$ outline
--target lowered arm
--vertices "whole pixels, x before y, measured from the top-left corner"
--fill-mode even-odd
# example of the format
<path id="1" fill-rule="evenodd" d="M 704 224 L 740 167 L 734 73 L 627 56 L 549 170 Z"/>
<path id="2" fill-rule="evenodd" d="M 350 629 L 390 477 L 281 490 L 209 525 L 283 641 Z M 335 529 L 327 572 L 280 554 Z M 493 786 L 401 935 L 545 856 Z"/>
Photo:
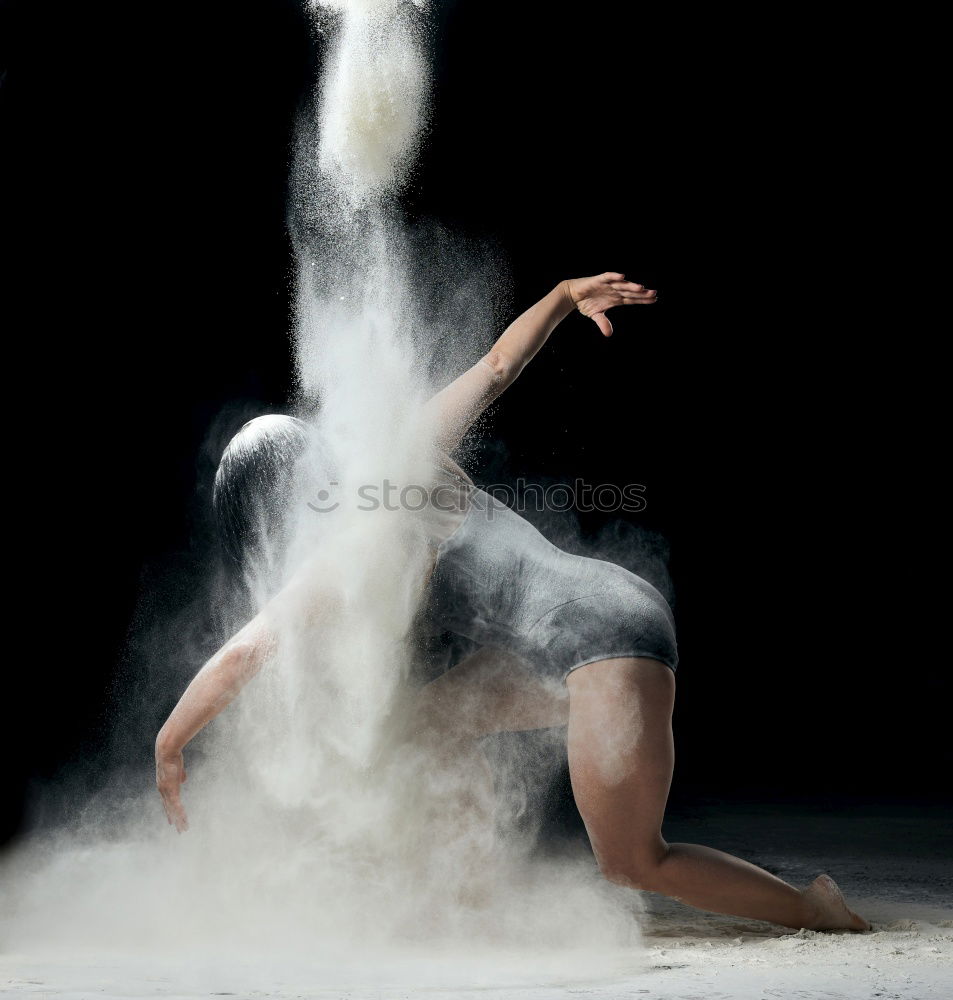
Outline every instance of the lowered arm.
<path id="1" fill-rule="evenodd" d="M 156 782 L 168 820 L 180 833 L 188 829 L 188 821 L 181 801 L 180 786 L 186 779 L 183 755 L 184 746 L 235 698 L 242 688 L 259 670 L 276 641 L 276 635 L 269 627 L 264 610 L 242 628 L 215 653 L 195 675 L 157 735 L 155 746 Z"/>
<path id="2" fill-rule="evenodd" d="M 187 743 L 227 706 L 257 673 L 277 647 L 279 623 L 283 614 L 313 614 L 335 610 L 341 595 L 322 588 L 316 595 L 303 573 L 298 579 L 292 581 L 209 659 L 193 678 L 159 732 L 155 741 L 156 781 L 169 824 L 174 824 L 180 833 L 188 829 L 188 821 L 181 801 L 180 786 L 186 779 L 183 750 Z"/>

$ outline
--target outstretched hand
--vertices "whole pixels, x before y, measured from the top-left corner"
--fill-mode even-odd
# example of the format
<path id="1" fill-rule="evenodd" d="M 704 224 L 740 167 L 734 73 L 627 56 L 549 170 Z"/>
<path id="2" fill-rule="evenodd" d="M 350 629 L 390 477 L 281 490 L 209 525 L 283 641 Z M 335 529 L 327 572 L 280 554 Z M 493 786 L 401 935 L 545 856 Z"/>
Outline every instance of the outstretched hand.
<path id="1" fill-rule="evenodd" d="M 182 750 L 171 752 L 156 748 L 156 782 L 169 823 L 174 824 L 180 833 L 188 829 L 188 822 L 180 795 L 180 787 L 187 777 Z"/>
<path id="2" fill-rule="evenodd" d="M 567 279 L 567 291 L 576 308 L 595 322 L 604 336 L 612 336 L 613 328 L 605 313 L 607 309 L 620 305 L 651 304 L 658 300 L 656 290 L 644 288 L 641 284 L 626 281 L 623 274 L 616 272 L 606 272 L 600 275 L 585 278 Z"/>

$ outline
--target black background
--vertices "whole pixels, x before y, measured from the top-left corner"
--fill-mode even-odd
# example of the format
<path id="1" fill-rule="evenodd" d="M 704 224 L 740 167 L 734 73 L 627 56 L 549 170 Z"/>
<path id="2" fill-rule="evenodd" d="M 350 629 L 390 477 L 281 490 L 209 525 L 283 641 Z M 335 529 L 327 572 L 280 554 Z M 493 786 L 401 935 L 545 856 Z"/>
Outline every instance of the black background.
<path id="1" fill-rule="evenodd" d="M 840 210 L 850 179 L 832 165 L 821 128 L 767 71 L 780 46 L 777 25 L 763 25 L 761 49 L 738 43 L 720 16 L 609 3 L 563 12 L 549 4 L 443 3 L 433 20 L 436 84 L 431 134 L 407 199 L 408 210 L 497 243 L 507 259 L 513 305 L 522 309 L 563 277 L 616 269 L 661 291 L 659 304 L 614 315 L 617 336 L 605 341 L 583 317 L 571 317 L 497 409 L 492 426 L 512 475 L 645 484 L 648 509 L 630 520 L 668 539 L 680 640 L 675 796 L 826 803 L 937 801 L 952 763 L 944 722 L 951 689 L 944 664 L 923 645 L 926 589 L 911 529 L 917 518 L 917 479 L 906 474 L 905 388 L 891 348 L 871 340 L 860 310 L 881 293 L 851 267 L 856 236 Z M 118 752 L 106 736 L 122 716 L 123 683 L 135 690 L 136 656 L 126 646 L 131 622 L 158 577 L 164 594 L 152 618 L 199 595 L 206 546 L 210 429 L 286 403 L 290 387 L 289 344 L 292 259 L 284 218 L 294 112 L 308 97 L 321 54 L 298 2 L 256 3 L 10 3 L 4 8 L 5 216 L 10 285 L 21 309 L 6 338 L 8 503 L 9 578 L 4 836 L 15 834 L 28 783 L 102 784 Z M 167 690 L 135 715 L 160 724 L 194 665 L 170 664 Z M 150 782 L 152 730 L 125 734 L 134 772 Z M 597 517 L 582 519 L 589 536 L 605 526 Z"/>

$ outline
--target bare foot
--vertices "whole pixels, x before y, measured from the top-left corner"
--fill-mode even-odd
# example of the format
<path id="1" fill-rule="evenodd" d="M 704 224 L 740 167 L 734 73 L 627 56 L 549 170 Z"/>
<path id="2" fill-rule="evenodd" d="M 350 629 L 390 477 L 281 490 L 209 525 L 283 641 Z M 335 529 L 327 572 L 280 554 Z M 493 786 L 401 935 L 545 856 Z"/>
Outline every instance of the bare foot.
<path id="1" fill-rule="evenodd" d="M 820 930 L 846 929 L 859 932 L 871 930 L 871 924 L 849 908 L 838 886 L 829 875 L 821 874 L 806 888 L 801 890 L 802 894 L 814 907 L 818 915 L 815 924 L 809 929 Z"/>

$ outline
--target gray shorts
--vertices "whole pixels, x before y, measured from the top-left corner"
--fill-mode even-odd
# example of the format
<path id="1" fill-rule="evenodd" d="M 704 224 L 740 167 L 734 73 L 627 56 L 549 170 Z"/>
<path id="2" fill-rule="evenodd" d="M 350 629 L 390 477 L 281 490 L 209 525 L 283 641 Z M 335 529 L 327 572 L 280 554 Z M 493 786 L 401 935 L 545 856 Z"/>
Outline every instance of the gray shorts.
<path id="1" fill-rule="evenodd" d="M 678 661 L 673 615 L 663 595 L 646 580 L 611 562 L 570 554 L 553 545 L 521 515 L 476 487 L 469 493 L 469 511 L 458 529 L 439 546 L 431 582 L 428 616 L 433 624 L 484 645 L 499 646 L 525 659 L 545 676 L 564 680 L 573 669 L 596 660 L 624 657 L 657 658 L 675 671 Z"/>

